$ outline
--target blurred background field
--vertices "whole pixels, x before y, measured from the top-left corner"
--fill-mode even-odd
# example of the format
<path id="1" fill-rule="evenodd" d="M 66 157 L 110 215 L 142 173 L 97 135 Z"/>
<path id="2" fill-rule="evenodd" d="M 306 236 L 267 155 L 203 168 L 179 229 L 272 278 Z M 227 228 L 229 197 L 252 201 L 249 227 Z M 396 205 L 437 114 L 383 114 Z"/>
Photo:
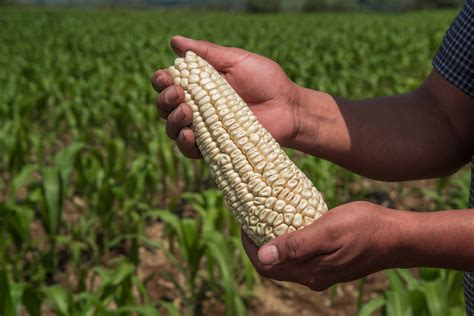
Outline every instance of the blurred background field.
<path id="1" fill-rule="evenodd" d="M 250 14 L 244 12 L 276 11 L 282 9 L 280 2 L 277 7 L 249 8 L 251 1 L 231 12 L 208 11 L 185 4 L 187 8 L 152 8 L 135 3 L 139 9 L 94 7 L 82 8 L 32 6 L 33 2 L 24 1 L 22 5 L 0 6 L 0 315 L 295 315 L 372 315 L 463 315 L 462 275 L 458 272 L 433 269 L 395 270 L 383 272 L 318 293 L 291 284 L 260 279 L 241 248 L 239 229 L 215 188 L 203 162 L 185 159 L 167 138 L 164 125 L 154 107 L 156 96 L 150 85 L 150 77 L 156 69 L 170 65 L 175 58 L 168 42 L 172 35 L 178 34 L 243 48 L 276 60 L 294 81 L 301 85 L 346 97 L 359 98 L 406 92 L 415 88 L 431 69 L 431 60 L 459 6 L 459 2 L 440 1 L 440 6 L 455 6 L 448 10 L 404 12 L 408 6 L 382 7 L 380 3 L 417 4 L 414 8 L 432 6 L 422 1 L 355 2 L 357 7 L 343 9 L 363 12 L 325 12 Z M 330 207 L 353 200 L 367 200 L 393 208 L 427 211 L 467 207 L 469 172 L 465 168 L 450 178 L 390 184 L 367 180 L 317 158 L 289 151 L 299 166 L 324 194 Z M 306 6 L 301 0 L 299 10 L 320 10 Z"/>

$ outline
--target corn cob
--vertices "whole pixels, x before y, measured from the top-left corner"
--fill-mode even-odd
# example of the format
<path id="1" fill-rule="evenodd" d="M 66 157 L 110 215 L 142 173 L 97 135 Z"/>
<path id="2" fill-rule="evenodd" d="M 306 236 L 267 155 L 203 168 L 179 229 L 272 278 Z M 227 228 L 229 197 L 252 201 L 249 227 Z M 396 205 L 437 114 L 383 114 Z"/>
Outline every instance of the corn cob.
<path id="1" fill-rule="evenodd" d="M 168 68 L 175 84 L 181 86 L 185 92 L 185 102 L 191 106 L 193 113 L 192 128 L 195 132 L 197 145 L 218 187 L 223 193 L 225 201 L 248 236 L 259 246 L 276 237 L 300 229 L 310 224 L 326 212 L 327 207 L 321 195 L 302 171 L 298 169 L 267 130 L 262 126 L 246 104 L 228 83 L 211 65 L 193 52 L 188 51 L 183 58 L 177 58 L 173 66 Z"/>

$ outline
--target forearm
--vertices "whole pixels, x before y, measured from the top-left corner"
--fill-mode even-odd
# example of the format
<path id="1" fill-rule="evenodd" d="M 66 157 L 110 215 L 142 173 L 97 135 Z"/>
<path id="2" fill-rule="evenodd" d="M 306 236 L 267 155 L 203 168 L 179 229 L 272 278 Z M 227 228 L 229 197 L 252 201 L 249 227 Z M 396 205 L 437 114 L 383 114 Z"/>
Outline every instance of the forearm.
<path id="1" fill-rule="evenodd" d="M 451 173 L 467 162 L 470 156 L 466 143 L 440 107 L 420 90 L 408 94 L 355 101 L 341 98 L 336 98 L 321 92 L 300 88 L 300 127 L 292 147 L 305 152 L 331 161 L 364 176 L 385 181 L 395 181 L 443 176 Z"/>
<path id="2" fill-rule="evenodd" d="M 393 246 L 393 258 L 391 258 L 390 268 L 427 267 L 447 268 L 465 271 L 474 271 L 474 226 L 474 210 L 454 210 L 450 211 L 428 212 L 424 213 L 400 211 L 393 211 L 390 220 L 389 218 L 391 239 Z"/>

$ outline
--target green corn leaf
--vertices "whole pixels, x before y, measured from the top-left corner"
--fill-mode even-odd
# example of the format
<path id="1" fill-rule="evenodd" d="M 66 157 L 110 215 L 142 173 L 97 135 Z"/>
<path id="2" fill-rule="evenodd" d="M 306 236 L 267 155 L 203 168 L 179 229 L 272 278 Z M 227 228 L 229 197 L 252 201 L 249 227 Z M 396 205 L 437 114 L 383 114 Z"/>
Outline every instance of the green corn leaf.
<path id="1" fill-rule="evenodd" d="M 122 262 L 116 269 L 112 270 L 108 270 L 101 267 L 97 267 L 93 270 L 100 276 L 101 282 L 101 288 L 105 290 L 102 291 L 104 292 L 103 299 L 107 298 L 111 293 L 111 289 L 120 285 L 134 272 L 134 266 L 125 262 Z"/>
<path id="2" fill-rule="evenodd" d="M 171 225 L 175 230 L 179 230 L 180 223 L 179 222 L 179 218 L 175 215 L 165 210 L 156 210 L 154 213 L 155 216 L 158 216 L 161 220 L 167 224 Z"/>
<path id="3" fill-rule="evenodd" d="M 403 281 L 407 284 L 409 289 L 413 289 L 419 286 L 419 282 L 413 275 L 409 270 L 405 269 L 396 269 L 398 270 L 394 270 Z"/>
<path id="4" fill-rule="evenodd" d="M 400 290 L 398 291 L 388 291 L 386 294 L 386 316 L 414 316 L 412 306 L 411 308 L 409 292 L 404 290 Z"/>
<path id="5" fill-rule="evenodd" d="M 71 298 L 69 293 L 62 287 L 58 285 L 54 285 L 49 287 L 48 287 L 43 290 L 45 297 L 51 301 L 53 309 L 61 315 L 63 316 L 70 315 L 69 310 L 71 302 Z"/>
<path id="6" fill-rule="evenodd" d="M 449 307 L 449 316 L 463 316 L 467 313 L 466 312 L 465 308 L 458 306 L 454 306 L 456 307 Z"/>
<path id="7" fill-rule="evenodd" d="M 3 269 L 0 268 L 0 315 L 5 316 L 13 316 L 17 315 L 17 307 L 15 307 L 11 294 L 11 290 L 9 282 L 6 273 Z"/>
<path id="8" fill-rule="evenodd" d="M 448 315 L 449 305 L 448 297 L 449 297 L 448 289 L 444 285 L 444 283 L 435 281 L 432 281 L 425 284 L 423 288 L 424 296 L 425 294 L 428 304 L 427 303 L 430 316 L 439 316 Z"/>
<path id="9" fill-rule="evenodd" d="M 28 285 L 25 289 L 23 293 L 22 300 L 23 305 L 24 305 L 28 312 L 30 316 L 40 316 L 41 314 L 41 307 L 43 296 L 41 292 L 36 288 L 32 287 L 34 286 Z"/>
<path id="10" fill-rule="evenodd" d="M 390 288 L 395 291 L 402 291 L 405 289 L 405 285 L 403 284 L 402 280 L 397 273 L 396 270 L 387 270 L 385 272 L 389 280 Z"/>
<path id="11" fill-rule="evenodd" d="M 437 279 L 439 277 L 442 270 L 434 268 L 423 268 L 419 269 L 420 278 L 426 281 L 433 281 Z"/>
<path id="12" fill-rule="evenodd" d="M 143 305 L 135 306 L 125 305 L 127 306 L 122 306 L 117 309 L 116 312 L 119 315 L 129 315 L 129 313 L 133 313 L 134 315 L 153 316 L 159 316 L 159 312 L 158 311 L 154 306 L 150 305 Z"/>
<path id="13" fill-rule="evenodd" d="M 74 163 L 79 152 L 84 148 L 84 144 L 80 143 L 73 143 L 56 154 L 54 158 L 54 166 L 59 170 L 61 178 L 63 183 L 67 184 L 69 179 L 70 175 L 74 168 Z"/>
<path id="14" fill-rule="evenodd" d="M 11 187 L 10 190 L 12 194 L 11 198 L 10 196 L 11 201 L 15 201 L 15 195 L 20 188 L 25 185 L 26 182 L 30 179 L 33 172 L 37 169 L 37 165 L 27 165 L 21 169 L 20 173 L 17 174 L 13 179 L 11 183 Z"/>
<path id="15" fill-rule="evenodd" d="M 384 297 L 378 297 L 369 301 L 368 303 L 364 304 L 358 314 L 358 316 L 370 316 L 374 314 L 375 312 L 380 310 L 386 303 L 386 301 Z"/>
<path id="16" fill-rule="evenodd" d="M 426 296 L 424 295 L 423 291 L 420 290 L 421 286 L 419 286 L 415 289 L 410 289 L 409 292 L 411 309 L 413 310 L 413 314 L 417 316 L 429 315 L 427 313 L 428 309 L 427 305 L 431 303 L 428 301 Z"/>
<path id="17" fill-rule="evenodd" d="M 220 283 L 224 291 L 224 298 L 227 308 L 227 314 L 232 315 L 236 313 L 240 315 L 244 315 L 246 311 L 245 306 L 237 291 L 236 286 L 238 283 L 235 276 L 232 272 L 234 259 L 233 261 L 231 254 L 228 251 L 226 240 L 223 236 L 215 231 L 207 233 L 205 237 L 206 243 L 209 250 L 209 254 L 219 267 Z"/>
<path id="18" fill-rule="evenodd" d="M 11 296 L 16 315 L 20 315 L 22 299 L 23 293 L 25 288 L 25 284 L 21 282 L 19 283 L 14 283 L 10 284 L 10 288 Z"/>
<path id="19" fill-rule="evenodd" d="M 181 221 L 182 233 L 182 238 L 180 242 L 180 246 L 185 248 L 185 252 L 183 252 L 184 258 L 189 265 L 190 270 L 193 277 L 199 269 L 199 264 L 203 254 L 203 249 L 202 249 L 200 240 L 199 233 L 196 220 L 185 218 Z"/>
<path id="20" fill-rule="evenodd" d="M 169 314 L 171 316 L 180 316 L 181 314 L 178 308 L 174 304 L 167 302 L 160 302 L 160 305 L 164 307 Z"/>
<path id="21" fill-rule="evenodd" d="M 4 223 L 6 232 L 10 233 L 13 241 L 18 248 L 22 247 L 23 243 L 27 241 L 29 237 L 29 232 L 30 226 L 33 216 L 34 211 L 29 207 L 20 205 L 12 204 L 6 203 L 8 204 L 0 204 L 0 223 Z"/>
<path id="22" fill-rule="evenodd" d="M 60 224 L 62 219 L 63 205 L 63 195 L 64 189 L 62 179 L 59 172 L 56 168 L 50 168 L 48 167 L 43 169 L 42 174 L 43 179 L 42 192 L 44 202 L 43 209 L 43 222 L 47 231 L 50 236 L 54 236 L 58 234 Z"/>

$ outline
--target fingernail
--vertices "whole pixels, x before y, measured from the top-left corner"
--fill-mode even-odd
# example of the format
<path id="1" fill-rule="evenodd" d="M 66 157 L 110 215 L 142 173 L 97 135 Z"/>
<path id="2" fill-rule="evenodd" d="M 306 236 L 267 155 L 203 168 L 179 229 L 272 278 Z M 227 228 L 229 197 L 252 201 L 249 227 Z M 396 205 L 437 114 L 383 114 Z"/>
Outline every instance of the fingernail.
<path id="1" fill-rule="evenodd" d="M 174 85 L 172 89 L 165 94 L 165 98 L 167 103 L 169 104 L 169 103 L 177 101 L 178 97 L 179 97 L 177 89 Z"/>
<path id="2" fill-rule="evenodd" d="M 262 264 L 269 265 L 276 263 L 278 260 L 278 251 L 277 247 L 273 245 L 268 245 L 270 246 L 265 246 L 261 248 L 258 252 L 258 256 L 259 260 Z"/>

